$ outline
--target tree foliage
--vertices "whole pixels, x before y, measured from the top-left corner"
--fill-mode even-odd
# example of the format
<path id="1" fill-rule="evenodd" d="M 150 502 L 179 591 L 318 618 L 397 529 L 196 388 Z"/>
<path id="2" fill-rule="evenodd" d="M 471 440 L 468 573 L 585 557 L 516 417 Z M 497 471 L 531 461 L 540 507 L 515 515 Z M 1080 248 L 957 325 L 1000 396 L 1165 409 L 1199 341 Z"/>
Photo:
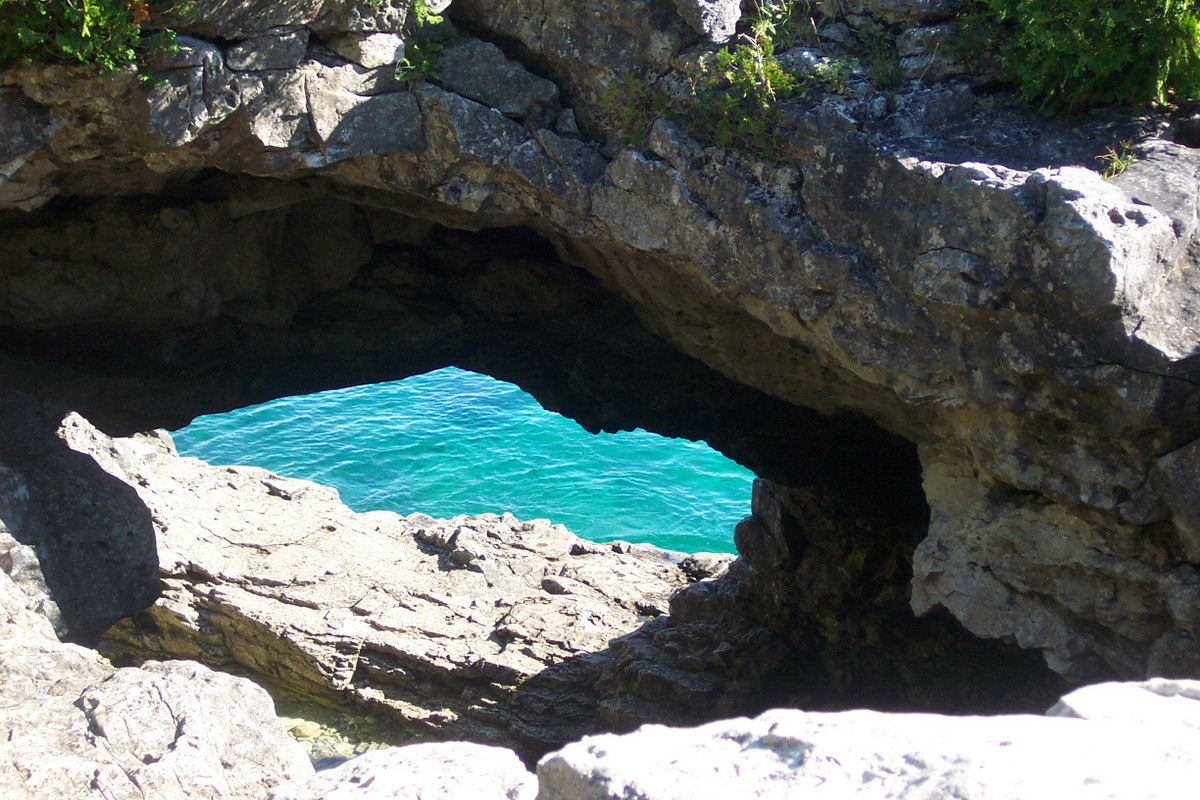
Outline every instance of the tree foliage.
<path id="1" fill-rule="evenodd" d="M 1016 82 L 1023 97 L 1047 111 L 1066 111 L 1113 103 L 1144 104 L 1148 102 L 1200 98 L 1200 0 L 974 0 L 961 29 L 979 47 L 996 53 L 1005 72 Z"/>
<path id="2" fill-rule="evenodd" d="M 95 64 L 102 72 L 110 72 L 137 61 L 139 52 L 143 52 L 142 25 L 149 19 L 150 9 L 146 0 L 0 0 L 0 64 L 25 59 L 44 62 Z M 162 46 L 169 42 L 170 34 L 159 34 L 152 45 Z"/>

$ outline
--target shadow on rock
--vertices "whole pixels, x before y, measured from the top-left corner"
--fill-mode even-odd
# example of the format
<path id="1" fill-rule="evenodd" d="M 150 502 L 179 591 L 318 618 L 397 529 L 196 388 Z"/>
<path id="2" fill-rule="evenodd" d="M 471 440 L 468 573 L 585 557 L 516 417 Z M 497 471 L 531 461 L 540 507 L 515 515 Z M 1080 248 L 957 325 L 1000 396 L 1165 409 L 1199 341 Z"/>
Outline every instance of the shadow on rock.
<path id="1" fill-rule="evenodd" d="M 81 418 L 52 404 L 26 394 L 8 391 L 0 394 L 0 518 L 0 529 L 36 551 L 47 587 L 62 616 L 55 621 L 60 637 L 86 645 L 95 645 L 104 631 L 117 620 L 137 614 L 158 598 L 158 561 L 152 515 L 132 487 L 105 471 L 98 462 L 104 453 L 77 452 L 69 444 Z"/>

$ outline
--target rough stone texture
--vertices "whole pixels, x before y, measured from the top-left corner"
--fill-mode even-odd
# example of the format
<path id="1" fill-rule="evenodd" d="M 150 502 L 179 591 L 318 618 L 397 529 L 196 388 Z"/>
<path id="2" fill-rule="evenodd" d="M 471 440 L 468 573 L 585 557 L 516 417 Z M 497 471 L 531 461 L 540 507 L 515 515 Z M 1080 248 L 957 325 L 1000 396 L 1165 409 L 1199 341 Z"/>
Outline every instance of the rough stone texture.
<path id="1" fill-rule="evenodd" d="M 336 37 L 330 41 L 329 46 L 338 54 L 368 69 L 390 66 L 394 67 L 404 57 L 405 45 L 402 36 L 390 33 L 371 33 L 365 34 L 349 33 Z"/>
<path id="2" fill-rule="evenodd" d="M 648 547 L 592 544 L 544 521 L 519 522 L 510 515 L 435 520 L 424 515 L 355 514 L 340 503 L 334 490 L 249 468 L 219 468 L 176 456 L 166 434 L 109 440 L 76 415 L 66 423 L 71 443 L 140 492 L 157 526 L 164 595 L 148 612 L 111 630 L 104 648 L 116 661 L 166 657 L 198 659 L 217 666 L 237 667 L 321 703 L 355 706 L 389 720 L 395 736 L 431 735 L 530 747 L 537 752 L 603 726 L 590 684 L 574 685 L 582 671 L 568 662 L 582 658 L 597 678 L 613 655 L 604 653 L 617 638 L 637 633 L 647 620 L 667 613 L 670 593 L 726 567 L 732 556 L 710 556 L 704 562 Z M 652 698 L 647 698 L 641 718 L 655 717 Z M 559 707 L 541 701 L 555 694 Z"/>
<path id="3" fill-rule="evenodd" d="M 1047 711 L 1047 715 L 1093 720 L 1098 719 L 1166 729 L 1179 726 L 1200 730 L 1200 717 L 1196 713 L 1197 703 L 1200 699 L 1200 682 L 1154 679 L 1143 683 L 1115 683 L 1095 684 L 1080 688 L 1068 694 Z"/>
<path id="4" fill-rule="evenodd" d="M 43 146 L 65 123 L 67 119 L 51 114 L 47 109 L 32 101 L 20 92 L 12 89 L 0 90 L 0 123 L 3 127 L 0 142 L 0 172 L 6 178 L 22 166 L 13 162 Z"/>
<path id="5" fill-rule="evenodd" d="M 312 774 L 312 768 L 299 746 L 287 738 L 266 692 L 243 679 L 220 674 L 194 663 L 147 663 L 140 669 L 116 669 L 93 651 L 57 641 L 51 622 L 39 613 L 43 601 L 23 590 L 19 572 L 0 557 L 0 795 L 11 800 L 46 800 L 50 798 L 94 798 L 98 800 L 187 800 L 203 798 L 258 800 L 272 786 Z"/>
<path id="6" fill-rule="evenodd" d="M 725 42 L 733 35 L 741 15 L 741 0 L 674 0 L 680 15 L 699 33 L 714 42 Z"/>
<path id="7" fill-rule="evenodd" d="M 185 9 L 169 8 L 153 16 L 154 23 L 194 35 L 226 40 L 240 40 L 256 37 L 276 28 L 302 26 L 323 35 L 333 32 L 400 32 L 412 0 L 195 0 Z"/>
<path id="8" fill-rule="evenodd" d="M 159 88 L 144 89 L 127 74 L 102 83 L 65 67 L 16 66 L 0 74 L 0 83 L 67 122 L 0 182 L 5 225 L 0 244 L 13 261 L 0 286 L 0 316 L 6 350 L 42 365 L 17 375 L 83 401 L 127 431 L 202 412 L 276 394 L 403 374 L 438 363 L 497 363 L 500 344 L 467 337 L 479 308 L 437 295 L 417 270 L 374 271 L 409 223 L 378 222 L 384 211 L 465 231 L 531 229 L 551 244 L 565 274 L 582 267 L 636 316 L 646 332 L 732 382 L 829 418 L 848 447 L 778 447 L 770 482 L 819 495 L 897 498 L 887 485 L 894 461 L 861 457 L 896 435 L 919 446 L 930 520 L 926 542 L 911 551 L 914 608 L 945 609 L 975 634 L 1043 651 L 1052 667 L 1073 680 L 1197 673 L 1197 534 L 1187 465 L 1200 428 L 1196 191 L 1200 164 L 1184 119 L 1096 114 L 1080 121 L 1044 120 L 1003 93 L 976 91 L 978 75 L 940 79 L 934 68 L 889 96 L 853 74 L 843 95 L 805 94 L 781 107 L 782 163 L 700 145 L 665 117 L 634 148 L 622 145 L 604 91 L 629 72 L 676 96 L 705 54 L 697 35 L 668 0 L 540 4 L 463 0 L 449 11 L 456 23 L 557 83 L 587 141 L 554 133 L 555 120 L 517 120 L 441 86 L 399 86 L 386 69 L 364 70 L 315 47 L 292 70 L 232 71 L 212 41 L 187 40 Z M 184 31 L 228 43 L 289 24 L 324 35 L 375 30 L 404 15 L 392 4 L 337 13 L 326 3 L 205 2 Z M 271 284 L 261 271 L 238 272 L 197 242 L 191 220 L 205 215 L 224 232 L 245 236 L 253 259 L 295 255 L 295 278 Z M 944 23 L 956 4 L 867 0 L 846 5 L 848 27 Z M 539 385 L 545 398 L 570 397 L 580 383 L 567 355 L 600 336 L 577 327 L 553 342 Z M 349 251 L 327 271 L 304 255 L 293 214 L 324 220 L 327 212 L 345 222 L 323 228 Z M 1111 182 L 1094 173 L 1097 154 L 1128 138 L 1142 157 Z M 105 227 L 90 220 L 120 218 L 106 197 L 164 212 L 152 226 Z M 800 586 L 783 563 L 755 576 L 759 586 Z M 643 424 L 638 412 L 621 407 L 595 427 Z M 384 324 L 400 299 L 429 313 Z M 940 35 L 934 30 L 904 40 L 914 58 Z M 146 246 L 179 224 L 180 235 L 169 251 Z M 61 363 L 105 380 L 70 384 Z M 678 395 L 673 424 L 683 428 L 690 396 Z M 245 341 L 272 342 L 248 363 Z M 287 182 L 267 192 L 246 174 Z M 323 295 L 354 285 L 358 302 Z M 778 444 L 765 424 L 757 454 Z M 542 345 L 513 333 L 513 348 Z M 513 282 L 509 298 L 535 295 Z"/>
<path id="9" fill-rule="evenodd" d="M 306 56 L 309 37 L 308 31 L 304 29 L 282 29 L 241 41 L 227 50 L 225 56 L 227 65 L 231 70 L 250 71 L 273 69 L 290 69 L 298 65 Z"/>
<path id="10" fill-rule="evenodd" d="M 1182 700 L 1190 726 L 1152 713 L 1142 717 L 1068 719 L 1027 716 L 991 717 L 943 717 L 932 715 L 885 715 L 867 710 L 824 714 L 775 709 L 753 719 L 726 720 L 686 731 L 648 725 L 629 735 L 589 737 L 544 758 L 538 765 L 539 800 L 677 800 L 726 797 L 787 798 L 955 798 L 959 800 L 1057 800 L 1064 797 L 1173 799 L 1189 796 L 1200 774 L 1197 700 Z M 1192 694 L 1200 690 L 1200 684 L 1191 682 Z"/>
<path id="11" fill-rule="evenodd" d="M 353 792 L 355 800 L 534 800 L 537 793 L 536 781 L 512 751 L 494 747 L 455 742 L 451 743 L 421 744 L 376 751 L 304 781 L 277 787 L 268 794 L 266 800 L 338 800 Z"/>
<path id="12" fill-rule="evenodd" d="M 61 412 L 29 396 L 5 391 L 0 397 L 0 413 L 7 423 L 0 434 L 0 542 L 0 564 L 63 634 L 76 641 L 93 645 L 111 624 L 144 608 L 156 597 L 158 566 L 150 517 L 132 489 L 99 468 L 91 458 L 70 448 L 56 433 Z"/>
<path id="13" fill-rule="evenodd" d="M 442 87 L 470 99 L 496 109 L 507 116 L 530 121 L 542 128 L 553 122 L 559 111 L 559 89 L 550 81 L 533 75 L 518 63 L 507 59 L 501 50 L 493 44 L 473 39 L 462 39 L 451 43 L 439 57 L 436 81 Z"/>

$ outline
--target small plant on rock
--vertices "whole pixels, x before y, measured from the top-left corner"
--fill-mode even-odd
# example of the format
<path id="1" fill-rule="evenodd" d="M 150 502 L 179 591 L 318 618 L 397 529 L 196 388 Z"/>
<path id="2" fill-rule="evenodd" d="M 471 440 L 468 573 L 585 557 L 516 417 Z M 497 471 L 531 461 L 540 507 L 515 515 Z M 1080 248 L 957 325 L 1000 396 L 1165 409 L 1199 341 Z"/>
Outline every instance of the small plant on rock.
<path id="1" fill-rule="evenodd" d="M 644 148 L 650 131 L 655 121 L 664 116 L 672 106 L 672 101 L 666 94 L 650 87 L 637 77 L 629 75 L 607 87 L 600 100 L 600 105 L 615 112 L 623 135 L 627 141 Z"/>
<path id="2" fill-rule="evenodd" d="M 752 36 L 759 39 L 764 38 L 770 39 L 777 50 L 782 51 L 798 46 L 817 43 L 818 39 L 815 17 L 816 11 L 813 4 L 804 0 L 759 0 L 757 7 L 745 17 L 745 25 Z"/>
<path id="3" fill-rule="evenodd" d="M 1136 155 L 1131 141 L 1121 141 L 1117 147 L 1109 147 L 1107 151 L 1096 157 L 1103 168 L 1101 174 L 1107 180 L 1122 174 L 1136 161 Z"/>
<path id="4" fill-rule="evenodd" d="M 151 50 L 172 48 L 175 37 L 169 32 L 162 32 L 143 40 L 141 27 L 150 17 L 150 4 L 144 0 L 0 0 L 0 64 L 24 59 L 41 62 L 78 63 L 93 65 L 103 73 L 110 73 L 126 66 L 136 64 Z"/>
<path id="5" fill-rule="evenodd" d="M 410 31 L 405 48 L 405 56 L 394 66 L 397 79 L 407 82 L 435 79 L 438 73 L 437 58 L 444 48 L 444 42 L 455 35 L 452 29 L 439 27 L 444 21 L 444 17 L 433 13 L 431 9 L 424 0 L 414 0 L 409 26 Z"/>
<path id="6" fill-rule="evenodd" d="M 695 114 L 690 116 L 693 129 L 697 136 L 719 146 L 730 146 L 745 149 L 766 159 L 775 160 L 781 158 L 783 141 L 779 129 L 780 118 L 778 104 L 783 100 L 796 94 L 801 82 L 782 68 L 775 56 L 773 41 L 767 35 L 745 41 L 746 37 L 733 46 L 717 52 L 713 64 L 695 85 Z"/>

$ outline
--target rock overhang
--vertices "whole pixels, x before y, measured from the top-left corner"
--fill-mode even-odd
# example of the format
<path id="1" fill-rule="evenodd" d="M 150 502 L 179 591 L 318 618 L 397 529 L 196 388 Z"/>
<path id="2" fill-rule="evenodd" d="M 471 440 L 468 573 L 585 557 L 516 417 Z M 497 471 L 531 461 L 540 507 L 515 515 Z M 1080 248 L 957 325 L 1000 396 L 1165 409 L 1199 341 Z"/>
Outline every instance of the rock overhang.
<path id="1" fill-rule="evenodd" d="M 381 31 L 400 6 L 388 2 L 376 17 L 331 16 L 326 3 L 291 4 L 247 16 L 264 26 L 208 31 L 204 21 L 232 25 L 239 17 L 200 13 L 182 50 L 164 85 L 144 91 L 121 77 L 104 85 L 70 78 L 62 68 L 18 68 L 2 79 L 21 93 L 21 142 L 0 189 L 7 208 L 34 209 L 56 195 L 75 198 L 42 214 L 105 195 L 155 197 L 206 169 L 263 176 L 297 185 L 317 175 L 342 202 L 359 209 L 381 204 L 463 230 L 519 225 L 535 228 L 567 260 L 625 299 L 643 328 L 726 378 L 792 404 L 828 414 L 856 414 L 921 445 L 934 528 L 918 556 L 917 605 L 947 607 L 973 631 L 1046 649 L 1057 666 L 1076 677 L 1191 663 L 1195 511 L 1180 465 L 1197 434 L 1194 226 L 1187 198 L 1196 180 L 1191 150 L 1165 140 L 1144 145 L 1150 156 L 1111 183 L 1074 166 L 1097 145 L 1050 123 L 1017 118 L 959 78 L 906 88 L 891 112 L 871 100 L 828 97 L 789 110 L 790 163 L 779 165 L 701 146 L 666 119 L 655 123 L 641 151 L 592 141 L 553 119 L 558 101 L 574 107 L 587 130 L 603 132 L 606 117 L 598 102 L 604 82 L 635 65 L 659 75 L 697 38 L 667 2 L 520 14 L 507 4 L 462 2 L 452 15 L 471 31 L 531 60 L 542 73 L 505 84 L 522 97 L 500 98 L 466 86 L 400 86 L 386 67 L 370 70 L 325 49 L 320 36 Z M 230 40 L 260 37 L 282 24 L 316 35 L 295 65 L 250 71 L 231 68 Z M 0 305 L 10 337 L 54 349 L 36 330 L 77 324 L 69 315 L 33 320 L 11 272 Z M 147 278 L 116 278 L 107 266 L 70 291 L 93 302 Z M 265 316 L 244 307 L 229 314 L 260 330 L 290 325 L 296 309 L 281 295 Z M 1047 532 L 1089 552 L 1014 560 Z M 323 231 L 343 237 L 337 249 L 353 255 L 356 210 Z M 1085 589 L 1064 609 L 1051 576 L 1061 572 Z M 468 74 L 488 43 L 467 37 L 458 47 Z M 1041 142 L 1034 156 L 1049 168 L 1010 156 L 1020 136 Z M 922 158 L 965 149 L 975 156 L 991 153 L 999 164 Z M 344 277 L 314 271 L 304 292 L 332 290 Z M 242 202 L 304 208 L 284 190 Z M 38 257 L 14 273 L 47 277 L 56 258 Z M 426 326 L 449 342 L 461 332 L 446 315 Z M 631 22 L 644 11 L 657 23 L 632 34 Z M 1097 571 L 1114 599 L 1096 605 Z M 448 360 L 444 351 L 390 372 Z M 546 76 L 556 79 L 562 100 L 547 101 Z M 292 353 L 330 346 L 309 336 Z M 328 362 L 314 371 L 330 381 L 339 368 Z M 388 340 L 393 355 L 412 344 L 401 337 Z M 355 381 L 384 373 L 361 365 Z M 503 69 L 520 76 L 524 68 L 509 57 Z"/>

